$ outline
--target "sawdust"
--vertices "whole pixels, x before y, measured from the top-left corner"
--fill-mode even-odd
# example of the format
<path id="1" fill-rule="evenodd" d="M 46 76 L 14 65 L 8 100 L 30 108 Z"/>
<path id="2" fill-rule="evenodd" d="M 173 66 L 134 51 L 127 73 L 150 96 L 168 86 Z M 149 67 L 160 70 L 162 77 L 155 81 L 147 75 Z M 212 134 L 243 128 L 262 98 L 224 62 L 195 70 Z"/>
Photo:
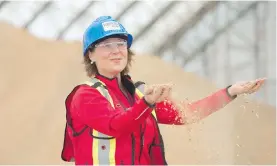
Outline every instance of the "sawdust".
<path id="1" fill-rule="evenodd" d="M 40 40 L 30 35 L 25 31 L 3 23 L 0 27 L 1 32 L 0 45 L 0 73 L 1 77 L 0 86 L 0 109 L 2 114 L 0 118 L 1 140 L 0 147 L 1 151 L 0 164 L 65 164 L 59 156 L 62 148 L 65 122 L 65 114 L 64 101 L 67 95 L 75 85 L 86 80 L 81 53 L 82 46 L 78 43 L 68 43 L 61 41 L 50 41 Z M 166 149 L 166 154 L 169 164 L 236 164 L 275 164 L 275 115 L 276 109 L 264 104 L 251 101 L 242 96 L 221 110 L 202 120 L 198 120 L 199 112 L 195 111 L 193 117 L 190 125 L 182 126 L 169 126 L 161 125 L 161 130 L 164 137 Z M 142 56 L 136 55 L 131 74 L 134 80 L 142 80 L 149 84 L 174 82 L 173 96 L 181 102 L 181 107 L 204 97 L 219 89 L 212 83 L 191 73 L 186 73 L 176 65 L 165 62 L 154 56 Z"/>

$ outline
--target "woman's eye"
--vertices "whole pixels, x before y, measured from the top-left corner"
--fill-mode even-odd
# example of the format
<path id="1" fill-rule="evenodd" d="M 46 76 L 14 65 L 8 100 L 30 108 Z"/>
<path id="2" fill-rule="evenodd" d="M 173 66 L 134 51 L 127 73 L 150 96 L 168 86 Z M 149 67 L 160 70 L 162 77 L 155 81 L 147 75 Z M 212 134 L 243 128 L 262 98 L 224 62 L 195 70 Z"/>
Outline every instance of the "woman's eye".
<path id="1" fill-rule="evenodd" d="M 107 48 L 112 48 L 112 43 L 109 43 L 107 44 L 106 45 Z"/>

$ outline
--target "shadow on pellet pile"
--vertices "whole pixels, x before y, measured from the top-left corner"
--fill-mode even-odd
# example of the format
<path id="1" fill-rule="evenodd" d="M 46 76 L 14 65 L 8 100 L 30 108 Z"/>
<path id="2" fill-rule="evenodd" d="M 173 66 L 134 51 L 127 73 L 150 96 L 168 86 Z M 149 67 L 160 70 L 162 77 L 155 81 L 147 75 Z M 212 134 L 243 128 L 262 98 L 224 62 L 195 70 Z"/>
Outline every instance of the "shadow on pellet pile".
<path id="1" fill-rule="evenodd" d="M 0 120 L 2 133 L 0 147 L 1 151 L 0 164 L 64 164 L 60 158 L 60 152 L 62 147 L 65 121 L 64 99 L 74 86 L 86 79 L 81 62 L 81 44 L 41 40 L 34 37 L 23 30 L 15 28 L 9 25 L 2 23 L 0 27 L 1 36 L 0 41 L 0 73 L 1 77 L 0 86 L 0 109 L 2 113 Z M 166 154 L 169 164 L 275 164 L 275 108 L 246 99 L 241 97 L 223 109 L 196 124 L 185 126 L 161 126 L 166 146 Z M 161 83 L 171 81 L 175 83 L 174 96 L 179 99 L 187 98 L 191 101 L 204 97 L 217 89 L 213 84 L 192 74 L 183 72 L 180 68 L 164 62 L 154 56 L 137 56 L 133 65 L 132 75 L 134 79 L 144 81 L 148 83 Z"/>

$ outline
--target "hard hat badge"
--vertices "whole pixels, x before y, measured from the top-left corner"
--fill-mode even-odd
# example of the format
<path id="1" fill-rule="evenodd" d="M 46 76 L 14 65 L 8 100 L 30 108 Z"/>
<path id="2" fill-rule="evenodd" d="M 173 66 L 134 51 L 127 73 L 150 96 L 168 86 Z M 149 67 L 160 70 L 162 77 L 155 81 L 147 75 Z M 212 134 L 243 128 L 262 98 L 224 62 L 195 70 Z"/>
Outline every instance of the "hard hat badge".
<path id="1" fill-rule="evenodd" d="M 112 21 L 106 21 L 108 22 L 103 22 L 102 24 L 104 31 L 117 30 L 121 30 L 121 28 L 118 22 Z"/>

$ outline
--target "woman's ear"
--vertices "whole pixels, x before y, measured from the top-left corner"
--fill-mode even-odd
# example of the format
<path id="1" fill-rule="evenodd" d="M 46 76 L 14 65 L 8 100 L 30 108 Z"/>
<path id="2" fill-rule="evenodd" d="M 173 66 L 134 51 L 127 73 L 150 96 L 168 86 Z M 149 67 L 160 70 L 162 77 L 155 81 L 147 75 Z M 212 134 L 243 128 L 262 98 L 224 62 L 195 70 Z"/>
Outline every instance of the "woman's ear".
<path id="1" fill-rule="evenodd" d="M 89 52 L 88 54 L 90 61 L 91 59 L 91 63 L 92 65 L 95 61 L 95 58 L 93 53 L 91 52 Z"/>

